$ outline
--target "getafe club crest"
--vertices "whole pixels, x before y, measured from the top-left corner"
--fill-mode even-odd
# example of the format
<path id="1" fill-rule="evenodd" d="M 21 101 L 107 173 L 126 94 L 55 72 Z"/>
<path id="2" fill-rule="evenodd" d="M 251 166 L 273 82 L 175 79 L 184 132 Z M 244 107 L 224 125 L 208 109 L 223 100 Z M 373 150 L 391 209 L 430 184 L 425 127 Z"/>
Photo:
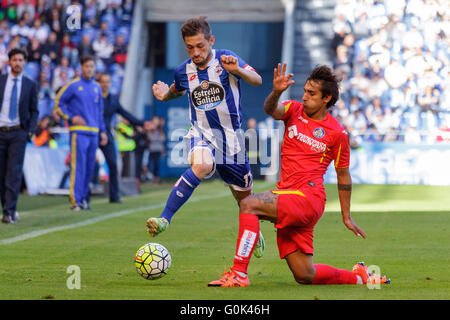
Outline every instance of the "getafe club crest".
<path id="1" fill-rule="evenodd" d="M 324 137 L 325 133 L 324 129 L 320 127 L 315 129 L 314 129 L 313 133 L 314 137 L 319 138 L 320 138 Z"/>
<path id="2" fill-rule="evenodd" d="M 221 84 L 216 82 L 204 80 L 191 92 L 191 98 L 193 103 L 196 108 L 202 110 L 206 111 L 214 109 L 224 100 L 225 96 L 225 91 Z"/>

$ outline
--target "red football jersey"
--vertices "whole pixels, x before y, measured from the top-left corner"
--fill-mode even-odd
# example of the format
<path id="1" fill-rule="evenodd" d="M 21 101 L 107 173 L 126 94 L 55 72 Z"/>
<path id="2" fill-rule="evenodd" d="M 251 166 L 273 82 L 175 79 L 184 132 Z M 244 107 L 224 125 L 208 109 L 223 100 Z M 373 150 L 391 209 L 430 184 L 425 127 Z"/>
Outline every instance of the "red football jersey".
<path id="1" fill-rule="evenodd" d="M 285 131 L 283 141 L 281 148 L 281 171 L 280 180 L 277 184 L 277 188 L 282 189 L 299 189 L 307 183 L 315 185 L 323 188 L 323 177 L 326 172 L 328 165 L 334 160 L 335 167 L 342 168 L 349 167 L 350 157 L 349 138 L 345 129 L 341 126 L 337 120 L 328 113 L 325 120 L 314 120 L 308 117 L 304 112 L 303 104 L 297 101 L 290 100 L 282 102 L 285 108 L 285 114 L 283 119 L 285 126 Z"/>

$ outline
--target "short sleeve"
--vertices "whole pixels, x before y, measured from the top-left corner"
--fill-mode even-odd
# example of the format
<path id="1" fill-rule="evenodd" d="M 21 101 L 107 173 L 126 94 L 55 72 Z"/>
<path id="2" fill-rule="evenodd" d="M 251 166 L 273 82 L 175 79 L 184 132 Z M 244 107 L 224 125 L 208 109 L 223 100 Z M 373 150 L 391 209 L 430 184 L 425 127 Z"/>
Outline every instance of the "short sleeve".
<path id="1" fill-rule="evenodd" d="M 350 165 L 350 154 L 349 137 L 345 129 L 342 129 L 342 130 L 337 137 L 334 148 L 335 149 L 334 156 L 335 167 L 338 168 L 348 168 Z"/>
<path id="2" fill-rule="evenodd" d="M 280 120 L 286 121 L 290 118 L 293 113 L 298 109 L 298 103 L 297 105 L 296 101 L 290 100 L 286 100 L 280 103 L 285 107 L 285 112 L 282 119 Z"/>
<path id="3" fill-rule="evenodd" d="M 221 64 L 220 55 L 221 56 L 224 55 L 231 55 L 237 58 L 239 67 L 244 68 L 242 69 L 250 70 L 256 72 L 258 72 L 244 60 L 231 50 L 222 50 L 218 52 L 220 56 L 217 58 L 219 59 L 219 63 Z M 240 79 L 240 77 L 236 75 L 233 75 L 236 77 Z"/>
<path id="4" fill-rule="evenodd" d="M 178 92 L 180 92 L 184 91 L 188 89 L 187 78 L 187 76 L 185 72 L 181 71 L 181 68 L 179 67 L 175 69 L 174 74 L 174 82 L 173 82 L 175 90 Z"/>
<path id="5" fill-rule="evenodd" d="M 73 82 L 69 82 L 61 88 L 58 92 L 55 98 L 54 107 L 57 112 L 61 116 L 66 120 L 71 119 L 72 115 L 71 109 L 68 105 L 70 100 L 72 96 L 72 87 L 74 87 L 70 84 Z"/>

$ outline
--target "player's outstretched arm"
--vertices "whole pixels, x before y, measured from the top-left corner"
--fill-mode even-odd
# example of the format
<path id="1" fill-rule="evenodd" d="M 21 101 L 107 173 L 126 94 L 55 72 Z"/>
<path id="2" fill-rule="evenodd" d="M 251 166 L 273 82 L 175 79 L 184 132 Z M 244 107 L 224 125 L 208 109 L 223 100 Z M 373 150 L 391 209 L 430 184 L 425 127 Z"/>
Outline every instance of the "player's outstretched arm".
<path id="1" fill-rule="evenodd" d="M 220 57 L 222 64 L 226 71 L 239 76 L 243 80 L 248 83 L 254 86 L 258 86 L 262 84 L 262 78 L 257 72 L 253 70 L 240 67 L 237 58 L 231 55 L 221 55 Z"/>
<path id="2" fill-rule="evenodd" d="M 352 220 L 350 212 L 350 203 L 352 187 L 352 182 L 350 173 L 349 168 L 336 168 L 338 192 L 340 203 L 343 222 L 349 230 L 350 230 L 356 235 L 361 237 L 366 238 L 366 235 L 360 227 Z"/>
<path id="3" fill-rule="evenodd" d="M 179 97 L 185 94 L 185 91 L 183 91 L 179 92 L 175 90 L 174 84 L 173 83 L 170 87 L 165 83 L 161 81 L 157 81 L 157 83 L 153 84 L 152 88 L 154 96 L 159 100 L 162 101 L 168 101 Z"/>
<path id="4" fill-rule="evenodd" d="M 274 67 L 273 90 L 266 99 L 264 105 L 264 109 L 265 113 L 271 116 L 276 120 L 280 120 L 284 117 L 285 110 L 284 106 L 279 102 L 281 95 L 288 87 L 294 83 L 293 77 L 293 74 L 286 75 L 286 63 L 284 63 L 282 69 L 280 62 L 275 69 Z"/>

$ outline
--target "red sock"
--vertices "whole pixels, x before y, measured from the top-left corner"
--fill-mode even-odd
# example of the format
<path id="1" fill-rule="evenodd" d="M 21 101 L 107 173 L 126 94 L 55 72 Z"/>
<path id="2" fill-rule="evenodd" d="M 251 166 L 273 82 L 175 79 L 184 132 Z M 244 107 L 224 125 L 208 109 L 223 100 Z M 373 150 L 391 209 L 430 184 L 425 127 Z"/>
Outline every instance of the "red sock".
<path id="1" fill-rule="evenodd" d="M 257 242 L 259 237 L 259 233 L 260 229 L 258 216 L 252 214 L 244 213 L 239 214 L 239 232 L 237 242 L 235 255 L 234 259 L 234 263 L 232 269 L 239 272 L 247 273 L 247 268 L 250 261 L 250 257 Z"/>
<path id="2" fill-rule="evenodd" d="M 357 284 L 357 279 L 356 275 L 352 272 L 347 270 L 342 269 L 338 269 L 327 265 L 319 264 L 315 264 L 316 274 L 312 284 Z"/>

